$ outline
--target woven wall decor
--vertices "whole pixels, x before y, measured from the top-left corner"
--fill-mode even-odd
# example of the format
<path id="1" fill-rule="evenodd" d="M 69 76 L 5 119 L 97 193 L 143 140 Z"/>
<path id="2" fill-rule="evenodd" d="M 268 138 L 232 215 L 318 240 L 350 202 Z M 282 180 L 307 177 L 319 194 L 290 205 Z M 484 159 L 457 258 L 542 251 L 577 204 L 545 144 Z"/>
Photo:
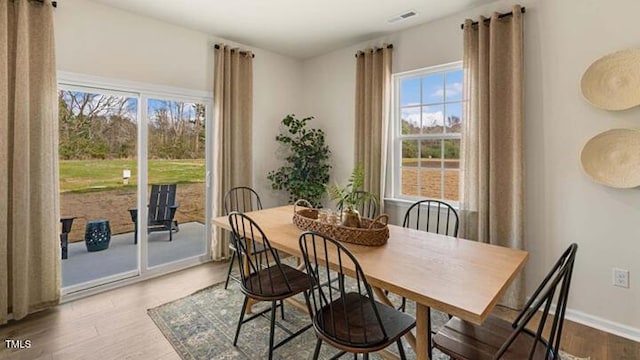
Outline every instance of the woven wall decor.
<path id="1" fill-rule="evenodd" d="M 607 110 L 624 110 L 635 106 L 640 105 L 640 49 L 629 49 L 609 54 L 595 61 L 584 73 L 581 80 L 581 87 L 582 93 L 586 100 L 594 106 L 600 108 Z"/>
<path id="2" fill-rule="evenodd" d="M 617 188 L 631 188 L 640 186 L 640 130 L 634 129 L 613 129 L 601 133 L 590 139 L 585 145 L 581 153 L 581 159 L 582 167 L 585 172 L 594 182 Z"/>

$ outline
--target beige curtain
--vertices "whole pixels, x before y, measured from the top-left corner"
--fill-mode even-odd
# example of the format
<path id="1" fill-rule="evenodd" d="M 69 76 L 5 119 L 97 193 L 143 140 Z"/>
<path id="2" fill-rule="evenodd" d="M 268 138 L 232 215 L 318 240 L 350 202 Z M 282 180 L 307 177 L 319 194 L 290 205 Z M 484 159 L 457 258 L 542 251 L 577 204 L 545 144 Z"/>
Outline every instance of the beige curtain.
<path id="1" fill-rule="evenodd" d="M 7 322 L 9 312 L 16 319 L 20 319 L 31 313 L 57 304 L 60 296 L 60 247 L 58 235 L 57 112 L 56 75 L 53 20 L 53 10 L 49 0 L 42 3 L 25 0 L 12 0 L 0 2 L 0 325 Z"/>
<path id="2" fill-rule="evenodd" d="M 216 45 L 214 60 L 214 115 L 215 123 L 214 130 L 215 134 L 214 149 L 214 186 L 213 199 L 215 216 L 224 216 L 223 195 L 232 187 L 243 186 L 252 186 L 252 126 L 253 104 L 253 54 L 223 45 Z M 221 260 L 229 257 L 228 243 L 229 239 L 226 233 L 216 227 L 213 232 L 212 247 L 212 256 L 214 260 Z"/>
<path id="3" fill-rule="evenodd" d="M 383 199 L 385 184 L 385 173 L 387 154 L 387 146 L 389 115 L 391 103 L 391 97 L 392 45 L 381 48 L 367 49 L 356 54 L 356 74 L 355 129 L 355 163 L 363 165 L 365 174 L 364 189 L 376 195 L 380 201 L 381 212 L 384 204 Z"/>
<path id="4" fill-rule="evenodd" d="M 465 98 L 469 100 L 465 110 L 465 122 L 462 143 L 462 166 L 460 207 L 461 213 L 461 237 L 502 246 L 524 249 L 523 232 L 524 221 L 523 208 L 524 195 L 523 122 L 523 22 L 520 5 L 513 6 L 513 16 L 498 17 L 495 13 L 489 22 L 480 17 L 478 25 L 473 25 L 471 20 L 466 21 L 464 27 L 464 47 L 463 62 L 465 89 Z M 522 307 L 524 299 L 523 275 L 522 272 L 503 298 L 502 303 L 513 308 Z"/>

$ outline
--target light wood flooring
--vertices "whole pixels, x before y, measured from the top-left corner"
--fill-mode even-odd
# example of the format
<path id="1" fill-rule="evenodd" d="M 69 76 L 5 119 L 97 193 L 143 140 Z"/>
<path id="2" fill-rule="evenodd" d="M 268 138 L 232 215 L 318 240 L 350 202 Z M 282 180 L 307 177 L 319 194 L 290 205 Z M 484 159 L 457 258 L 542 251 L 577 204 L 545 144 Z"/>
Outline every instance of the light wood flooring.
<path id="1" fill-rule="evenodd" d="M 0 328 L 0 359 L 62 359 L 66 360 L 83 359 L 148 359 L 159 360 L 180 359 L 172 347 L 148 316 L 146 310 L 190 294 L 207 286 L 224 280 L 227 264 L 209 263 L 192 268 L 61 305 L 53 309 L 34 314 L 18 322 L 12 322 Z M 640 344 L 566 320 L 562 349 L 577 356 L 590 356 L 592 360 L 640 360 Z M 32 340 L 31 348 L 22 350 L 7 350 L 3 344 L 5 339 Z M 510 317 L 514 315 L 513 311 L 500 308 L 500 316 Z"/>

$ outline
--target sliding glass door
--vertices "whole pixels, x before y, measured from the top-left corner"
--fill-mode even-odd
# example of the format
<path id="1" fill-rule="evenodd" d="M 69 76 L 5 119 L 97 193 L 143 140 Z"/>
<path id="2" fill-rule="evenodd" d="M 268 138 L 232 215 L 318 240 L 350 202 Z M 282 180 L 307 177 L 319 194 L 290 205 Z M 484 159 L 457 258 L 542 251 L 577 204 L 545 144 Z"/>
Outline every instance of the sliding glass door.
<path id="1" fill-rule="evenodd" d="M 208 160 L 206 154 L 210 153 L 209 98 L 204 96 L 167 95 L 177 93 L 169 90 L 164 96 L 161 91 L 124 91 L 121 86 L 88 86 L 72 80 L 59 85 L 59 135 L 61 235 L 63 295 L 139 276 L 151 276 L 201 263 L 209 258 L 210 196 L 208 182 Z"/>

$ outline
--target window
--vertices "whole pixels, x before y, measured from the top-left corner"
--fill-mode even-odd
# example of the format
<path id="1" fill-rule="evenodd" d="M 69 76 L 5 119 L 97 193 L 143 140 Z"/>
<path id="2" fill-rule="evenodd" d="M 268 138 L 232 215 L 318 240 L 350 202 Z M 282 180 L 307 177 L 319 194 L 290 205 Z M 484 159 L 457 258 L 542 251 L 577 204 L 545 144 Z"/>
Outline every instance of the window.
<path id="1" fill-rule="evenodd" d="M 429 198 L 440 199 L 450 202 L 457 202 L 459 197 L 460 151 L 461 131 L 463 119 L 463 74 L 460 62 L 394 75 L 394 97 L 395 101 L 393 121 L 394 127 L 394 182 L 393 197 L 413 200 L 417 198 Z"/>

